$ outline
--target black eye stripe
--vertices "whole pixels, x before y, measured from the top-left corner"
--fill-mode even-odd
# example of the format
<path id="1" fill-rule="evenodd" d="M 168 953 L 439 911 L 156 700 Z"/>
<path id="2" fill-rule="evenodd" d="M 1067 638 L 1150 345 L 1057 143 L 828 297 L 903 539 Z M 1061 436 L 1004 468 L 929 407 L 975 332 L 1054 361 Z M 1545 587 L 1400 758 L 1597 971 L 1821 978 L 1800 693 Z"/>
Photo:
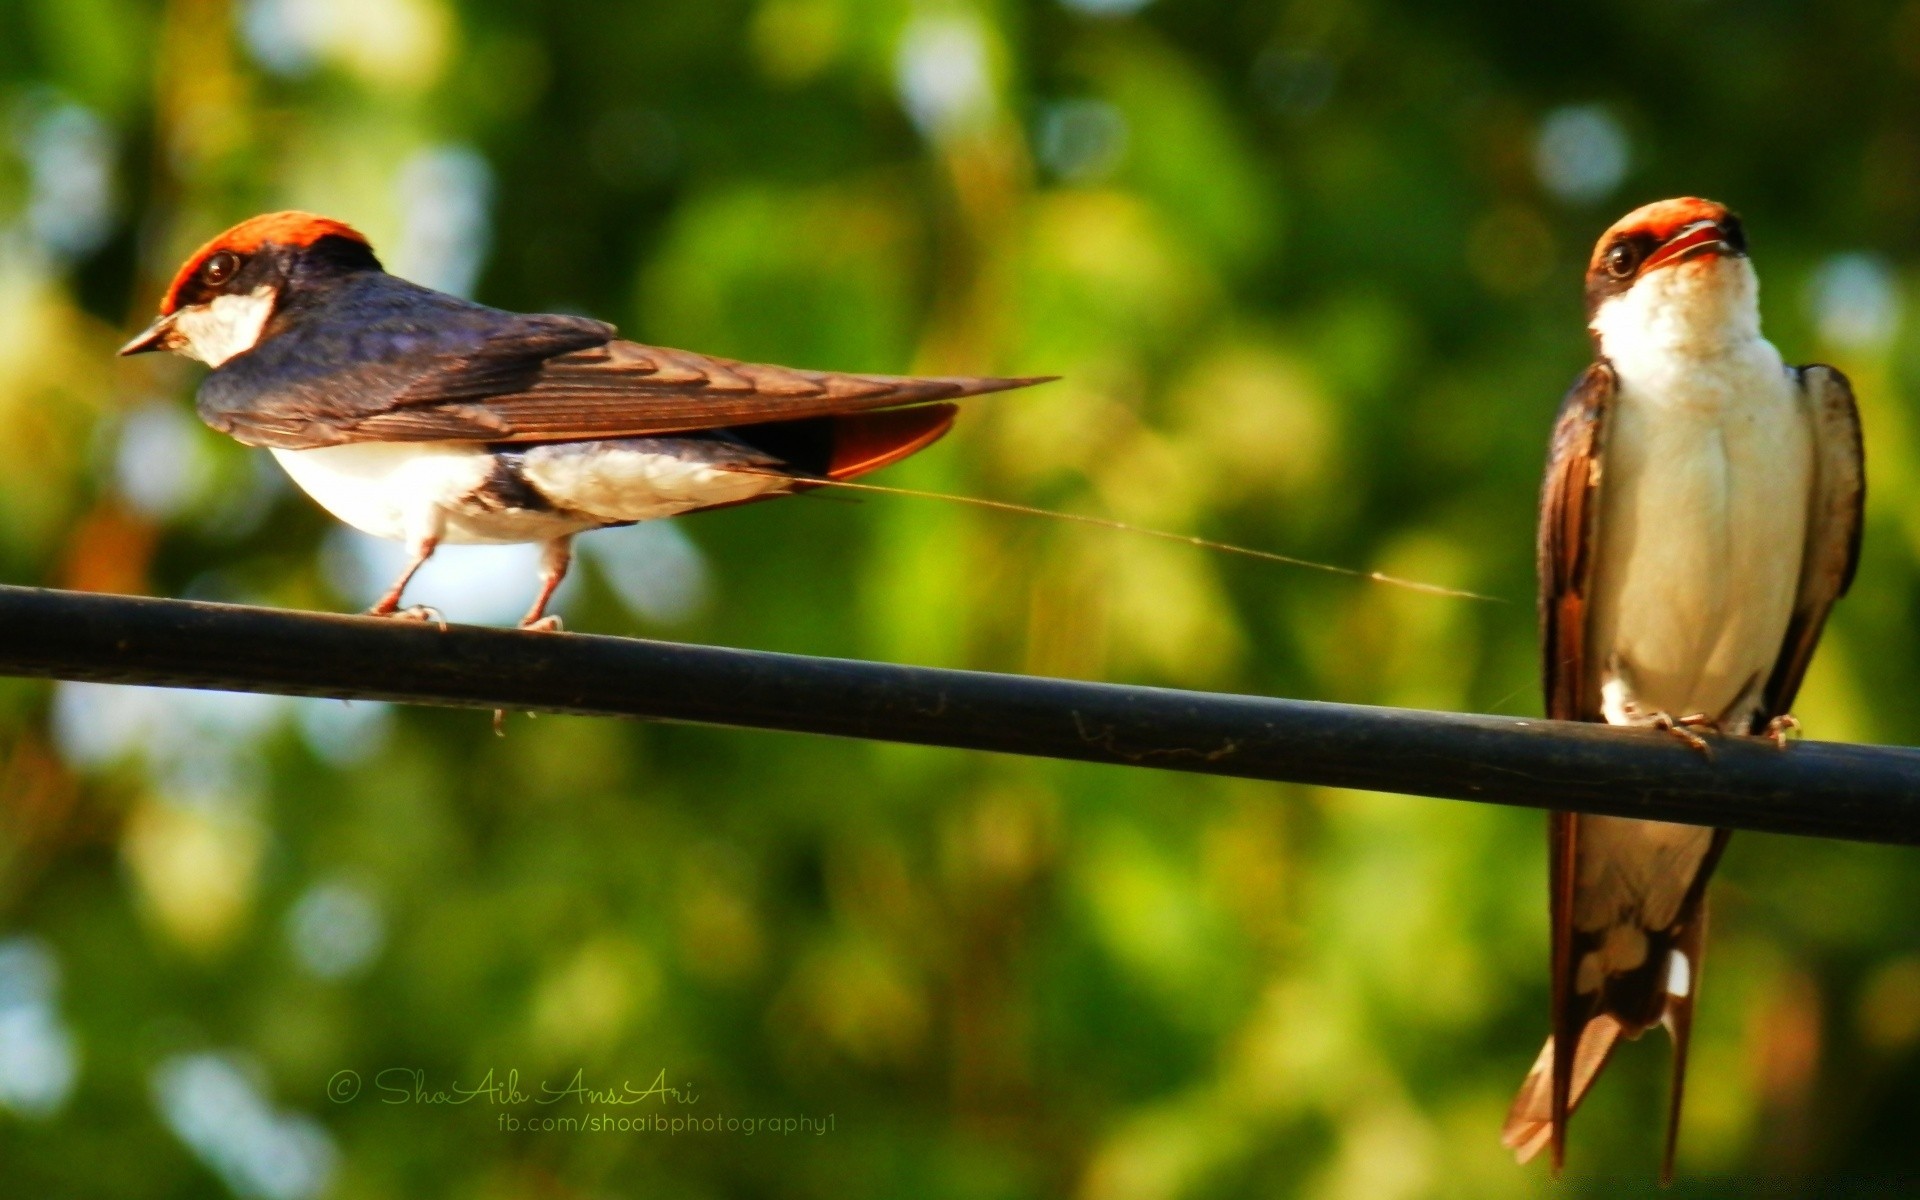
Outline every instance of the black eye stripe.
<path id="1" fill-rule="evenodd" d="M 1723 233 L 1733 249 L 1743 254 L 1747 251 L 1747 247 L 1743 224 L 1737 215 L 1729 213 L 1720 222 Z"/>

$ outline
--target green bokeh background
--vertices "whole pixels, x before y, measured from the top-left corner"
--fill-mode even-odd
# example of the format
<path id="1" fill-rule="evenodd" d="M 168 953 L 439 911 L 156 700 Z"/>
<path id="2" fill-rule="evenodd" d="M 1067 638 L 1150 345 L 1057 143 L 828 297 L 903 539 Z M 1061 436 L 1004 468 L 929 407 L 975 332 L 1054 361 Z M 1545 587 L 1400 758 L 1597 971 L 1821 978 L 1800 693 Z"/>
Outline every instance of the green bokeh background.
<path id="1" fill-rule="evenodd" d="M 1126 0 L 549 0 L 3 0 L 0 25 L 0 579 L 337 610 L 366 602 L 367 555 L 263 460 L 192 422 L 193 364 L 112 357 L 192 246 L 254 211 L 302 206 L 355 222 L 399 270 L 509 308 L 591 312 L 641 339 L 743 358 L 869 371 L 1061 373 L 1063 383 L 974 403 L 952 436 L 880 481 L 1065 508 L 1498 595 L 1504 604 L 1443 599 L 1097 531 L 896 498 L 806 498 L 599 535 L 562 607 L 572 628 L 888 660 L 1458 710 L 1537 713 L 1530 550 L 1536 476 L 1556 399 L 1585 361 L 1578 278 L 1591 239 L 1628 206 L 1675 193 L 1715 196 L 1748 218 L 1768 330 L 1790 361 L 1834 361 L 1860 391 L 1872 479 L 1862 572 L 1831 627 L 1797 710 L 1814 737 L 1920 743 L 1920 505 L 1913 491 L 1920 324 L 1900 317 L 1920 255 L 1920 4 L 1639 0 L 1577 7 L 1498 2 Z M 1498 1147 L 1499 1120 L 1545 1029 L 1545 841 L 1538 814 L 1458 804 L 772 735 L 516 716 L 497 740 L 482 715 L 6 683 L 0 686 L 0 1183 L 5 1195 L 358 1197 L 1496 1197 L 1552 1190 Z M 1920 1177 L 1920 859 L 1892 849 L 1741 835 L 1721 867 L 1676 1194 L 1742 1195 L 1780 1177 L 1876 1188 Z M 501 1116 L 581 1115 L 595 1106 L 384 1104 L 375 1076 L 416 1068 L 433 1088 L 498 1080 L 682 1086 L 616 1114 L 833 1117 L 821 1136 L 502 1130 Z M 1575 1125 L 1570 1172 L 1584 1194 L 1639 1193 L 1654 1176 L 1667 1058 L 1659 1036 L 1626 1050 Z M 523 606 L 528 565 L 469 556 L 414 597 L 452 609 L 464 590 Z M 368 1081 L 347 1103 L 327 1091 L 341 1070 Z"/>

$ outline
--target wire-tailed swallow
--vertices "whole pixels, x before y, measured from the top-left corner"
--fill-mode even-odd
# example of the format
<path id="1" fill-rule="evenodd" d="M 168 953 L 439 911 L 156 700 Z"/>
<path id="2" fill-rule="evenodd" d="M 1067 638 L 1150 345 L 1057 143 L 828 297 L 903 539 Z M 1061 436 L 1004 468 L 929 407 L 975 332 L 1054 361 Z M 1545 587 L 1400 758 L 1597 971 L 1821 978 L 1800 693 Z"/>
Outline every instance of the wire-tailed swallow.
<path id="1" fill-rule="evenodd" d="M 1597 357 L 1567 395 L 1553 433 L 1540 510 L 1538 564 L 1547 714 L 1554 718 L 1665 728 L 1704 750 L 1696 729 L 1783 739 L 1790 709 L 1831 607 L 1850 584 L 1859 550 L 1864 481 L 1861 433 L 1849 381 L 1830 366 L 1789 367 L 1760 331 L 1756 281 L 1740 220 L 1720 204 L 1688 198 L 1654 203 L 1628 214 L 1600 238 L 1586 275 L 1587 315 Z M 1566 1121 L 1620 1039 L 1664 1024 L 1675 1043 L 1662 1177 L 1670 1179 L 1706 925 L 1705 890 L 1728 830 L 1557 812 L 1551 816 L 1552 1023 L 1549 1038 L 1514 1102 L 1502 1137 L 1523 1162 L 1550 1144 L 1556 1171 L 1563 1161 Z"/>
<path id="2" fill-rule="evenodd" d="M 247 220 L 213 239 L 186 261 L 165 295 L 158 319 L 120 352 L 175 351 L 214 367 L 198 389 L 197 411 L 208 424 L 249 445 L 267 447 L 296 482 L 335 517 L 363 531 L 408 544 L 412 563 L 371 611 L 397 615 L 408 580 L 440 543 L 543 543 L 541 588 L 522 626 L 555 628 L 544 609 L 569 565 L 571 537 L 586 530 L 744 503 L 805 490 L 808 478 L 845 481 L 896 461 L 939 439 L 955 418 L 955 399 L 1043 382 L 1039 379 L 889 377 L 821 372 L 745 363 L 620 340 L 611 325 L 579 316 L 519 314 L 488 308 L 385 273 L 365 237 L 343 223 L 305 213 L 281 212 Z"/>

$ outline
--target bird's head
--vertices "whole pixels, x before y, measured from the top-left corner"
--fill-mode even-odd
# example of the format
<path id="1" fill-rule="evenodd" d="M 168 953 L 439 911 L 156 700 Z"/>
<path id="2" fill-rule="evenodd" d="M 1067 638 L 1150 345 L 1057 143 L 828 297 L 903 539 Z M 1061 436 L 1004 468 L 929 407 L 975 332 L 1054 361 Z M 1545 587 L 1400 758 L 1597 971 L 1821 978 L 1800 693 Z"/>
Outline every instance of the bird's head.
<path id="1" fill-rule="evenodd" d="M 1586 275 L 1586 299 L 1590 328 L 1604 344 L 1614 333 L 1650 336 L 1668 344 L 1709 343 L 1729 338 L 1758 335 L 1757 281 L 1749 262 L 1744 231 L 1739 217 L 1719 202 L 1687 197 L 1654 202 L 1631 212 L 1611 226 L 1596 244 Z"/>
<path id="2" fill-rule="evenodd" d="M 162 349 L 177 352 L 215 367 L 255 347 L 286 297 L 355 272 L 381 269 L 365 237 L 345 223 L 307 213 L 288 211 L 257 216 L 226 230 L 190 256 L 175 276 L 162 301 L 157 319 L 119 351 L 123 356 Z"/>

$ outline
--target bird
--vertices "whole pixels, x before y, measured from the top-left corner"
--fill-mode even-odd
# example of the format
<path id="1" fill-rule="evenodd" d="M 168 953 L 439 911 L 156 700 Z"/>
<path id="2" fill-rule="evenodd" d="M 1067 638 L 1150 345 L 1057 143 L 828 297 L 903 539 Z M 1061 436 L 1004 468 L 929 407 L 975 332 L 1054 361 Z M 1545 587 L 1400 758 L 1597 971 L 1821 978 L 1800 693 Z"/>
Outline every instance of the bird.
<path id="1" fill-rule="evenodd" d="M 1741 219 L 1720 203 L 1688 196 L 1639 207 L 1605 230 L 1585 274 L 1586 311 L 1595 357 L 1566 395 L 1553 429 L 1539 512 L 1537 559 L 1546 710 L 1551 718 L 1663 729 L 1710 756 L 1706 733 L 1772 738 L 1786 753 L 1794 699 L 1832 608 L 1851 583 L 1859 557 L 1865 477 L 1860 421 L 1850 383 L 1829 365 L 1789 366 L 1761 333 L 1757 283 Z M 1550 815 L 1551 1033 L 1513 1102 L 1501 1138 L 1523 1163 L 1549 1144 L 1554 1173 L 1563 1167 L 1567 1120 L 1620 1040 L 1664 1024 L 1674 1044 L 1661 1178 L 1671 1181 L 1707 921 L 1706 890 L 1729 830 L 1554 811 Z"/>
<path id="2" fill-rule="evenodd" d="M 907 377 L 837 373 L 749 363 L 621 340 L 613 326 L 584 316 L 511 313 L 434 290 L 386 272 L 366 237 L 345 222 L 306 212 L 284 210 L 243 220 L 195 250 L 173 277 L 151 325 L 124 345 L 121 356 L 170 350 L 213 368 L 199 384 L 195 407 L 203 422 L 249 446 L 267 448 L 296 483 L 332 516 L 366 533 L 406 543 L 410 562 L 368 615 L 438 619 L 434 609 L 401 606 L 407 584 L 440 544 L 541 544 L 539 590 L 520 627 L 551 632 L 560 625 L 545 609 L 570 566 L 572 538 L 585 531 L 764 500 L 866 475 L 931 445 L 951 427 L 959 399 L 1038 384 L 1053 378 Z"/>

